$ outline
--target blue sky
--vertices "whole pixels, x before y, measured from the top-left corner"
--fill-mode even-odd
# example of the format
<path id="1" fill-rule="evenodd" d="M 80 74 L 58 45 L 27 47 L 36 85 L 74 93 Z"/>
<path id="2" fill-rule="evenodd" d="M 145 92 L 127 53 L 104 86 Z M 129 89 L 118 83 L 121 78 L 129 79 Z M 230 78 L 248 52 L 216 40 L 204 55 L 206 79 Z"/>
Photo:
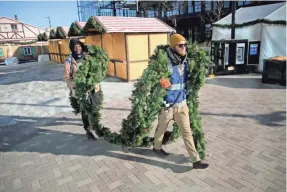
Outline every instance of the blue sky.
<path id="1" fill-rule="evenodd" d="M 30 1 L 0 1 L 0 17 L 3 16 L 8 17 L 14 19 L 15 13 L 18 17 L 18 20 L 24 23 L 34 25 L 41 28 L 45 28 L 49 27 L 49 23 L 46 17 L 49 16 L 50 18 L 52 27 L 65 26 L 69 27 L 72 22 L 78 19 L 77 9 L 77 5 L 76 1 Z"/>

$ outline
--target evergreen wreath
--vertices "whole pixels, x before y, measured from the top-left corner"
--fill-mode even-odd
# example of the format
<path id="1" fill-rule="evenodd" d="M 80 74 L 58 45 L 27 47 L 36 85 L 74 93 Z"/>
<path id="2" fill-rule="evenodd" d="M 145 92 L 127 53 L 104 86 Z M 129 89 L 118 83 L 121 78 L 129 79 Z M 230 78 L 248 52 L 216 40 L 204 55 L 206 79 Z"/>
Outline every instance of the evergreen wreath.
<path id="1" fill-rule="evenodd" d="M 75 78 L 76 88 L 76 101 L 70 98 L 71 104 L 76 114 L 83 110 L 88 115 L 91 126 L 98 136 L 103 138 L 111 143 L 121 145 L 124 147 L 143 147 L 152 145 L 153 138 L 149 137 L 149 133 L 153 128 L 152 124 L 157 118 L 162 107 L 163 99 L 166 94 L 166 90 L 161 87 L 159 82 L 162 77 L 168 78 L 171 75 L 168 69 L 166 49 L 168 48 L 168 45 L 159 45 L 150 59 L 149 66 L 144 71 L 141 78 L 134 86 L 135 88 L 130 99 L 132 104 L 132 109 L 127 118 L 122 121 L 122 128 L 119 133 L 111 132 L 110 129 L 100 124 L 101 115 L 101 111 L 103 103 L 103 94 L 100 90 L 100 104 L 96 106 L 91 104 L 87 91 L 92 90 L 95 84 L 101 82 L 105 79 L 109 60 L 107 55 L 102 48 L 95 46 L 89 47 L 89 55 L 84 60 L 77 73 Z M 190 122 L 196 147 L 201 158 L 204 159 L 205 155 L 205 143 L 199 110 L 199 103 L 198 92 L 205 82 L 205 75 L 209 62 L 204 52 L 193 45 L 188 45 L 188 61 L 190 69 L 190 73 L 188 77 L 188 91 L 187 102 L 190 112 Z M 169 140 L 173 141 L 179 137 L 179 127 L 174 123 L 172 133 L 165 132 Z"/>

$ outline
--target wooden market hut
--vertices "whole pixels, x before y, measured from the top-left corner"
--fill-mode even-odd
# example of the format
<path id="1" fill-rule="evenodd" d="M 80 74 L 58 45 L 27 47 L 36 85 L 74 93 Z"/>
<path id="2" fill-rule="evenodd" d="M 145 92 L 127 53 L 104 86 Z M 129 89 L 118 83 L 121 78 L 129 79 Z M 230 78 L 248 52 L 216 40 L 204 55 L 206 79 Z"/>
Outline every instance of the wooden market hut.
<path id="1" fill-rule="evenodd" d="M 144 70 L 148 65 L 149 58 L 153 53 L 156 47 L 161 44 L 167 44 L 169 40 L 169 33 L 174 32 L 176 30 L 156 18 L 126 17 L 100 16 L 91 16 L 83 29 L 86 35 L 85 39 L 85 43 L 89 45 L 96 45 L 102 47 L 108 55 L 111 61 L 108 66 L 108 70 L 107 75 L 119 78 L 124 80 L 131 81 L 138 79 L 142 74 Z"/>
<path id="2" fill-rule="evenodd" d="M 61 26 L 56 28 L 55 35 L 50 38 L 49 43 L 49 48 L 50 60 L 60 63 L 63 63 L 65 59 L 70 53 L 69 46 L 69 42 L 68 35 L 69 27 L 63 27 Z"/>

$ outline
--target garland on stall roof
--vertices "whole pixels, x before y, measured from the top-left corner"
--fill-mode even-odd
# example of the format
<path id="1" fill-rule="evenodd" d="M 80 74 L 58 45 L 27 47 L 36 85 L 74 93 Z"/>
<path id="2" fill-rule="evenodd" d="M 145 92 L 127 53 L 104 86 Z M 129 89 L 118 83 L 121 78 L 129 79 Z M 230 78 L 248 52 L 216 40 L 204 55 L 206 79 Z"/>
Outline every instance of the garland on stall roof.
<path id="1" fill-rule="evenodd" d="M 245 22 L 241 24 L 235 24 L 236 29 L 237 28 L 240 28 L 253 25 L 261 23 L 275 25 L 285 25 L 286 27 L 286 20 L 281 20 L 273 21 L 265 19 L 257 19 L 257 20 L 246 22 Z M 232 24 L 213 24 L 212 26 L 214 27 L 225 28 L 232 28 Z"/>
<path id="2" fill-rule="evenodd" d="M 65 39 L 66 37 L 66 36 L 61 29 L 61 27 L 57 27 L 56 32 L 56 38 L 59 39 Z"/>
<path id="3" fill-rule="evenodd" d="M 98 31 L 96 32 L 102 33 L 106 32 L 105 31 L 103 27 L 99 24 L 97 23 L 93 16 L 91 16 L 88 20 L 86 24 L 83 29 L 83 31 L 88 31 L 88 29 L 95 29 Z"/>
<path id="4" fill-rule="evenodd" d="M 10 44 L 11 45 L 28 45 L 33 44 L 38 42 L 38 38 L 37 40 L 33 40 L 28 42 L 24 42 L 12 41 L 0 41 L 0 45 Z"/>
<path id="5" fill-rule="evenodd" d="M 100 105 L 96 106 L 91 104 L 87 98 L 86 92 L 91 89 L 96 84 L 102 82 L 106 75 L 109 60 L 107 55 L 102 48 L 95 46 L 89 47 L 89 56 L 85 58 L 84 63 L 79 69 L 75 78 L 77 102 L 70 100 L 76 114 L 81 111 L 85 111 L 89 118 L 91 126 L 99 137 L 102 137 L 109 142 L 127 147 L 137 147 L 150 146 L 154 140 L 148 135 L 153 128 L 152 124 L 157 118 L 162 107 L 163 99 L 166 94 L 166 90 L 161 87 L 159 83 L 162 77 L 168 78 L 170 75 L 167 64 L 167 58 L 166 49 L 169 47 L 161 45 L 157 47 L 153 55 L 151 56 L 148 68 L 144 70 L 142 77 L 134 86 L 135 88 L 130 99 L 132 104 L 132 109 L 127 118 L 122 121 L 122 128 L 119 133 L 114 133 L 108 128 L 100 124 L 101 115 L 101 111 L 103 103 L 103 93 L 100 91 Z M 187 102 L 190 112 L 190 122 L 196 147 L 201 158 L 204 159 L 205 155 L 205 143 L 199 111 L 198 91 L 205 84 L 205 72 L 209 62 L 204 52 L 193 45 L 188 45 L 188 51 L 189 63 L 191 71 L 188 77 L 188 93 Z M 179 128 L 175 123 L 173 129 L 170 135 L 170 140 L 174 140 L 179 137 Z"/>
<path id="6" fill-rule="evenodd" d="M 50 32 L 49 39 L 56 39 L 56 32 L 53 28 Z"/>
<path id="7" fill-rule="evenodd" d="M 44 33 L 40 33 L 38 36 L 38 41 L 48 41 L 48 37 L 45 31 Z"/>
<path id="8" fill-rule="evenodd" d="M 70 27 L 69 30 L 68 35 L 69 37 L 76 36 L 80 36 L 84 35 L 84 32 L 80 29 L 82 28 L 78 28 L 80 27 L 75 23 L 77 22 L 73 22 Z"/>

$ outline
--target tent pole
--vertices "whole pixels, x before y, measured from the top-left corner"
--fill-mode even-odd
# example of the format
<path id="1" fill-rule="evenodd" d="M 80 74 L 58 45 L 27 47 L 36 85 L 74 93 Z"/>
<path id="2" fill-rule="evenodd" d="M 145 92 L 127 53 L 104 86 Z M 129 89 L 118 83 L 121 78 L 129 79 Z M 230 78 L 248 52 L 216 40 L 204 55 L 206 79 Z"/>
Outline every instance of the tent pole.
<path id="1" fill-rule="evenodd" d="M 232 5 L 232 22 L 231 35 L 231 39 L 235 39 L 235 19 L 236 7 L 236 3 L 238 2 L 234 1 L 231 1 Z"/>

